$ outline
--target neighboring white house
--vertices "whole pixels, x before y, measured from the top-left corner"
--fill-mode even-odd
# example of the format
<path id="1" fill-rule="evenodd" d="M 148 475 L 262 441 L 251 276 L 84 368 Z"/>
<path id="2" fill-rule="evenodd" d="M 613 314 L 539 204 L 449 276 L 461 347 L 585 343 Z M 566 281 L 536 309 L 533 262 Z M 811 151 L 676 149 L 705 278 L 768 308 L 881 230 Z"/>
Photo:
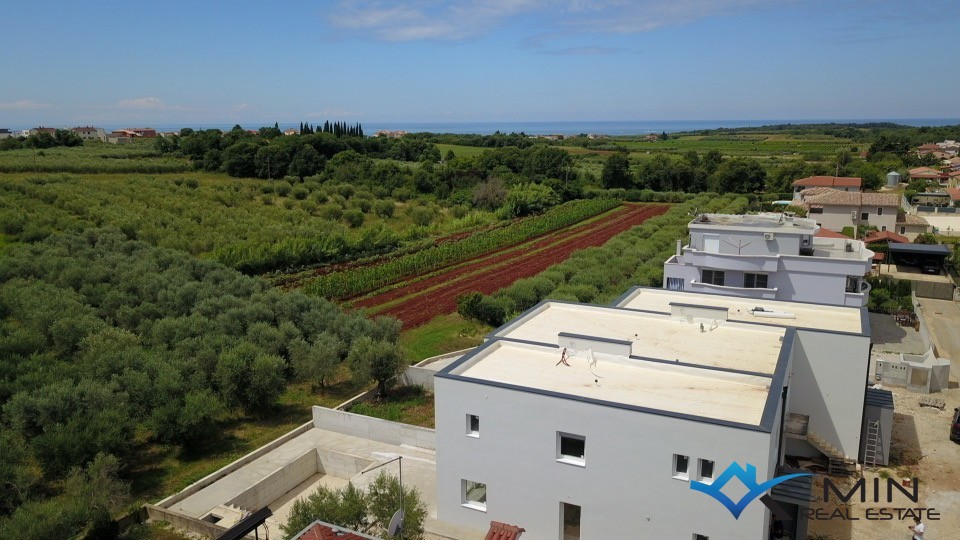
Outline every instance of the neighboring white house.
<path id="1" fill-rule="evenodd" d="M 896 225 L 896 232 L 906 237 L 909 241 L 913 241 L 921 234 L 932 232 L 932 228 L 929 222 L 923 217 L 913 214 L 908 214 L 904 213 L 899 215 Z"/>
<path id="2" fill-rule="evenodd" d="M 815 220 L 820 226 L 838 232 L 847 227 L 855 227 L 861 225 L 873 226 L 882 231 L 894 230 L 900 202 L 900 195 L 893 193 L 866 193 L 831 190 L 804 199 L 803 204 L 808 210 L 808 217 Z"/>
<path id="3" fill-rule="evenodd" d="M 16 136 L 16 133 L 12 132 L 10 129 L 4 128 L 0 128 L 0 139 L 2 139 Z"/>
<path id="4" fill-rule="evenodd" d="M 749 504 L 737 520 L 718 500 L 690 488 L 693 481 L 714 483 L 735 463 L 753 473 L 758 484 L 784 474 L 784 456 L 827 456 L 848 467 L 859 457 L 870 344 L 866 309 L 757 300 L 637 287 L 620 299 L 616 307 L 545 301 L 492 333 L 486 343 L 439 372 L 435 379 L 438 520 L 482 531 L 491 520 L 515 524 L 527 530 L 524 538 L 549 539 L 640 538 L 732 540 L 767 537 L 774 518 L 761 501 Z M 804 477 L 784 491 L 774 488 L 770 495 L 796 517 L 799 536 L 804 538 L 810 481 Z"/>
<path id="5" fill-rule="evenodd" d="M 107 136 L 105 130 L 101 128 L 89 126 L 79 126 L 70 129 L 76 133 L 84 140 L 99 140 L 105 142 L 107 141 Z"/>
<path id="6" fill-rule="evenodd" d="M 689 223 L 690 242 L 664 263 L 664 288 L 769 300 L 795 301 L 859 307 L 867 304 L 870 286 L 862 278 L 871 271 L 873 254 L 860 240 L 814 237 L 820 227 L 814 220 L 778 214 L 738 215 L 702 214 Z"/>

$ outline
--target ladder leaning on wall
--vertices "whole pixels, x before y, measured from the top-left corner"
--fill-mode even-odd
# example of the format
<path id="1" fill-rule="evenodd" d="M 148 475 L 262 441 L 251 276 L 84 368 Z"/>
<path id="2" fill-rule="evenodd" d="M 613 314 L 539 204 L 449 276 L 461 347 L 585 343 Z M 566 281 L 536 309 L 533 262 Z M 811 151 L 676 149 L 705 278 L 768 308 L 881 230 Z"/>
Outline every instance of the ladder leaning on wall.
<path id="1" fill-rule="evenodd" d="M 875 468 L 879 462 L 881 464 L 885 461 L 883 455 L 882 438 L 879 421 L 873 421 L 868 423 L 867 432 L 867 437 L 864 454 L 864 465 Z"/>

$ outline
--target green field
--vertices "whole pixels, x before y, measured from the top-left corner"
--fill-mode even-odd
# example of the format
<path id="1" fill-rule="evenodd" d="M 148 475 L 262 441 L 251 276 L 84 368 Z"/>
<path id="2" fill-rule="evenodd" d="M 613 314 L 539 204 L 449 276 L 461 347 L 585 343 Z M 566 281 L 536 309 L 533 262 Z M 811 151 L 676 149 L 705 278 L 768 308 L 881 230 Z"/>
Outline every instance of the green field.
<path id="1" fill-rule="evenodd" d="M 446 156 L 448 151 L 453 151 L 456 157 L 472 157 L 481 155 L 487 148 L 480 147 L 446 144 L 436 144 L 441 153 L 442 156 Z"/>
<path id="2" fill-rule="evenodd" d="M 475 321 L 463 319 L 460 315 L 456 313 L 437 317 L 425 325 L 403 332 L 400 337 L 399 344 L 406 360 L 412 364 L 431 357 L 476 346 L 482 343 L 484 336 L 491 331 L 491 327 Z"/>
<path id="3" fill-rule="evenodd" d="M 146 141 L 124 145 L 115 145 L 103 143 L 74 147 L 58 147 L 43 149 L 27 149 L 9 150 L 0 152 L 0 172 L 58 172 L 81 173 L 163 173 L 192 171 L 193 167 L 187 159 L 170 156 L 164 156 L 157 152 Z"/>

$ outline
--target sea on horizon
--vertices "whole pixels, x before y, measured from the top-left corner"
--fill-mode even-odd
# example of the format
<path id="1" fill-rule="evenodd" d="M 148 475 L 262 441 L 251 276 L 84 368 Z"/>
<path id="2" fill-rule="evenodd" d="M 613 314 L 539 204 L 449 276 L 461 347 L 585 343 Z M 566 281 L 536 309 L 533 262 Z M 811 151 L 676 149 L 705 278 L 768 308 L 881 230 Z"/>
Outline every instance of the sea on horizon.
<path id="1" fill-rule="evenodd" d="M 890 122 L 912 126 L 943 126 L 960 124 L 960 118 L 928 118 L 924 119 L 778 119 L 756 120 L 699 120 L 553 121 L 433 122 L 409 122 L 359 121 L 366 135 L 373 136 L 378 130 L 395 131 L 490 135 L 496 132 L 505 133 L 524 133 L 528 135 L 556 135 L 573 136 L 581 134 L 592 134 L 614 136 L 644 135 L 654 133 L 671 133 L 728 128 L 741 128 L 785 124 L 867 123 Z M 164 132 L 177 131 L 183 128 L 229 130 L 236 124 L 230 123 L 162 123 L 148 126 Z M 241 126 L 246 129 L 256 129 L 273 123 L 254 123 L 242 122 Z M 128 128 L 133 125 L 103 124 L 99 126 L 109 130 Z M 280 129 L 299 128 L 299 123 L 279 122 Z M 323 125 L 323 119 L 311 125 Z M 358 122 L 353 120 L 344 122 L 350 125 Z M 20 127 L 16 129 L 29 129 L 29 127 Z"/>

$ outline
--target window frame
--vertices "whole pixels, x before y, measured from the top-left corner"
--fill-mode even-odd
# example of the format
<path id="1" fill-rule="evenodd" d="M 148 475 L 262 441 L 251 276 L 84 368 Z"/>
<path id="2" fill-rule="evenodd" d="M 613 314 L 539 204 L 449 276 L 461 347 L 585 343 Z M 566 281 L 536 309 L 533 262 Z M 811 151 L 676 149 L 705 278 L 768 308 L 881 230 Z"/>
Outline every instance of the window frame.
<path id="1" fill-rule="evenodd" d="M 487 512 L 487 493 L 488 491 L 487 484 L 471 480 L 461 479 L 461 506 L 467 508 L 484 512 Z M 469 496 L 472 491 L 476 490 L 478 486 L 483 486 L 483 501 L 469 499 Z M 473 489 L 470 489 L 470 484 L 473 484 Z"/>
<path id="2" fill-rule="evenodd" d="M 577 466 L 585 467 L 585 448 L 586 436 L 579 435 L 566 432 L 556 431 L 556 462 Z M 564 454 L 562 450 L 564 439 L 567 439 L 581 442 L 583 447 L 582 455 L 578 456 L 571 454 Z"/>
<path id="3" fill-rule="evenodd" d="M 685 481 L 689 481 L 690 475 L 689 477 L 690 458 L 689 456 L 675 453 L 672 459 L 672 470 L 671 474 L 674 479 Z M 678 470 L 678 465 L 679 459 L 677 458 L 682 458 L 687 461 L 683 471 Z"/>
<path id="4" fill-rule="evenodd" d="M 466 436 L 474 438 L 479 438 L 480 434 L 480 427 L 479 416 L 474 414 L 466 413 Z M 476 429 L 473 428 L 473 424 L 474 418 L 476 421 Z"/>
<path id="5" fill-rule="evenodd" d="M 861 212 L 860 217 L 860 221 L 869 221 L 869 213 L 867 212 Z"/>
<path id="6" fill-rule="evenodd" d="M 725 271 L 706 268 L 701 270 L 701 281 L 702 283 L 720 286 L 725 286 Z M 709 271 L 711 278 L 710 280 L 706 279 L 706 276 Z M 720 283 L 716 283 L 718 275 Z"/>
<path id="7" fill-rule="evenodd" d="M 702 458 L 699 458 L 697 471 L 698 481 L 705 484 L 712 484 L 715 479 L 716 473 L 716 465 L 715 461 Z M 711 471 L 709 476 L 704 475 L 703 468 L 705 463 L 710 463 Z"/>
<path id="8" fill-rule="evenodd" d="M 769 274 L 758 273 L 744 272 L 744 282 L 743 287 L 748 288 L 765 289 L 769 288 Z M 760 286 L 758 282 L 759 278 L 763 278 L 763 286 Z M 748 284 L 748 277 L 752 278 L 752 284 Z"/>
<path id="9" fill-rule="evenodd" d="M 692 540 L 709 540 L 709 537 L 705 535 L 697 533 L 693 533 Z"/>
<path id="10" fill-rule="evenodd" d="M 881 216 L 879 215 L 883 215 L 883 208 L 878 206 L 876 215 Z"/>

